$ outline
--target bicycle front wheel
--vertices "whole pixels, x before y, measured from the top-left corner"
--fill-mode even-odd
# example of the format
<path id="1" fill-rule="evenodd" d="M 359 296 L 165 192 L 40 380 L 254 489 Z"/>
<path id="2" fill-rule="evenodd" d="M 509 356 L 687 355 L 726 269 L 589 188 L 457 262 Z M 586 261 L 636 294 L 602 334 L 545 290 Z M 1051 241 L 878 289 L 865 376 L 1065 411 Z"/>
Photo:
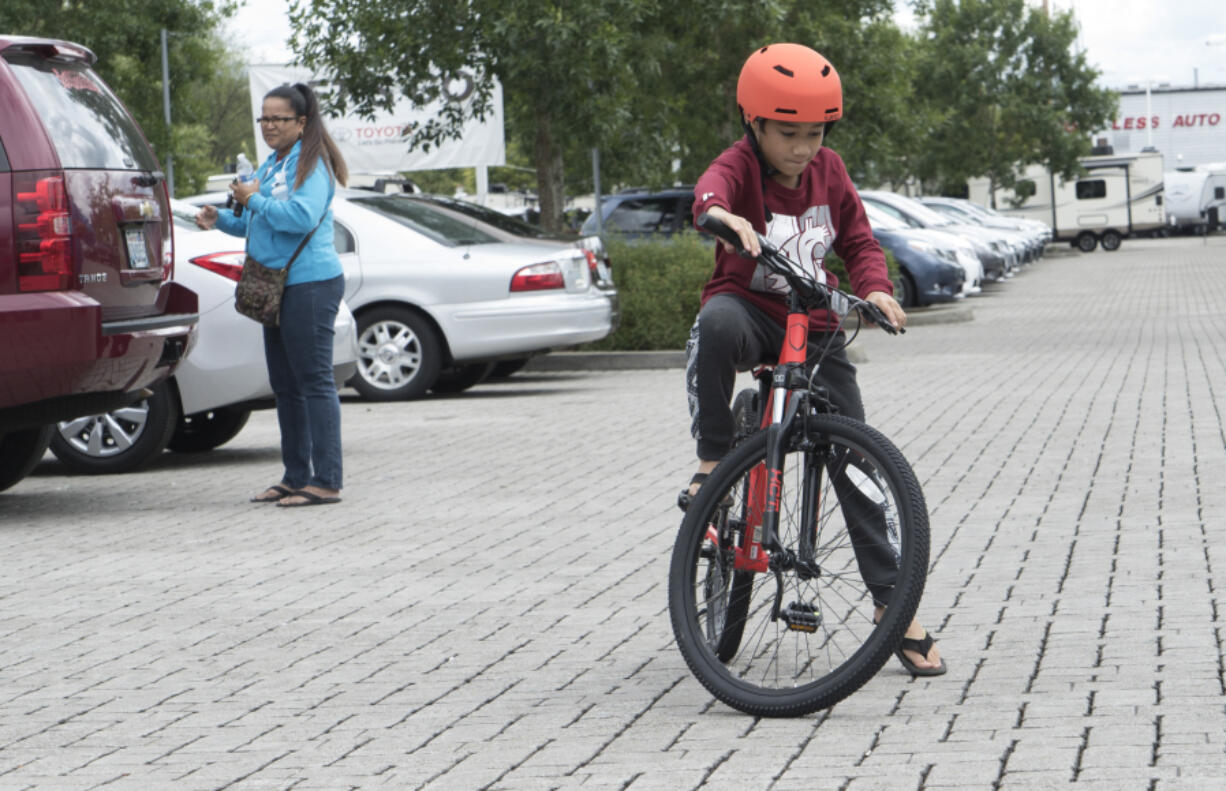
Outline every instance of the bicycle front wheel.
<path id="1" fill-rule="evenodd" d="M 858 421 L 835 415 L 816 415 L 781 439 L 787 450 L 779 484 L 780 514 L 776 550 L 751 558 L 755 538 L 760 541 L 761 512 L 766 499 L 766 431 L 749 437 L 723 460 L 690 505 L 675 544 L 670 567 L 669 604 L 674 636 L 692 672 L 715 697 L 741 711 L 758 716 L 797 716 L 830 707 L 860 688 L 882 667 L 900 641 L 917 608 L 925 580 L 929 550 L 927 512 L 919 484 L 901 452 L 880 433 Z M 886 606 L 878 622 L 878 606 Z"/>

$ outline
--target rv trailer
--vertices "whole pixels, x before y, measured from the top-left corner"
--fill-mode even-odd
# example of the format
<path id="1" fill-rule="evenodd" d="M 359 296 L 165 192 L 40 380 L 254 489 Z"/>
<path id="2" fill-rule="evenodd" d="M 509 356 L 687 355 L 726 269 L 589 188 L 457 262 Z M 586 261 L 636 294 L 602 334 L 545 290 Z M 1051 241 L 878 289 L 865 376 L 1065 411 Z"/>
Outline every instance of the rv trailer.
<path id="1" fill-rule="evenodd" d="M 1226 222 L 1226 164 L 1181 168 L 1165 173 L 1165 196 L 1167 216 L 1172 228 L 1183 232 L 1204 233 L 1214 230 Z"/>
<path id="2" fill-rule="evenodd" d="M 1163 228 L 1166 223 L 1163 202 L 1163 162 L 1161 153 L 1147 152 L 1138 154 L 1116 155 L 1108 154 L 1087 156 L 1080 160 L 1084 175 L 1066 182 L 1043 165 L 1032 165 L 1026 169 L 1014 190 L 997 189 L 993 195 L 988 178 L 969 179 L 969 199 L 981 205 L 990 206 L 1005 214 L 1041 220 L 1051 225 L 1053 239 L 1067 241 L 1085 252 L 1092 252 L 1100 242 L 1106 251 L 1117 250 L 1123 238 Z"/>

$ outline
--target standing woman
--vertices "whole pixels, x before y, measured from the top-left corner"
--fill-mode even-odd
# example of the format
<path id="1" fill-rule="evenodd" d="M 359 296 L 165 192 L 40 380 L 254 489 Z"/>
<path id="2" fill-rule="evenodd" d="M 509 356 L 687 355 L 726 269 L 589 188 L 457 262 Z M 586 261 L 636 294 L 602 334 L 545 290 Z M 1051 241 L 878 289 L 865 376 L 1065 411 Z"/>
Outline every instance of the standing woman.
<path id="1" fill-rule="evenodd" d="M 205 206 L 195 220 L 202 229 L 216 227 L 235 236 L 246 236 L 248 255 L 269 268 L 283 268 L 309 233 L 311 237 L 291 265 L 281 304 L 280 327 L 264 326 L 264 345 L 270 381 L 276 398 L 284 472 L 280 481 L 252 498 L 252 502 L 274 502 L 283 507 L 339 503 L 342 484 L 340 405 L 332 369 L 334 323 L 344 288 L 343 269 L 334 248 L 331 202 L 337 184 L 347 183 L 347 168 L 335 143 L 324 129 L 316 96 L 306 84 L 274 87 L 264 98 L 259 122 L 264 141 L 274 150 L 250 182 L 231 185 L 235 200 L 244 207 L 241 216 Z"/>

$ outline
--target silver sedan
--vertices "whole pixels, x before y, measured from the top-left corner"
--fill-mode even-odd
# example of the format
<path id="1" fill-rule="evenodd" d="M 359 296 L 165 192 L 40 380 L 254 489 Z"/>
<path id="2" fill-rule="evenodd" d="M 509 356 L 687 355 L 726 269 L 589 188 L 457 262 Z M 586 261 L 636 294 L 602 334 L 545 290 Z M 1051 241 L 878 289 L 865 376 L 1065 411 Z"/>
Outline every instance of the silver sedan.
<path id="1" fill-rule="evenodd" d="M 419 397 L 429 390 L 454 392 L 480 380 L 500 361 L 514 367 L 536 354 L 601 339 L 617 328 L 618 297 L 601 247 L 553 239 L 533 227 L 465 202 L 423 195 L 385 194 L 351 190 L 339 192 L 334 204 L 336 241 L 346 273 L 346 298 L 358 321 L 359 369 L 351 384 L 364 396 L 375 401 Z"/>
<path id="2" fill-rule="evenodd" d="M 428 392 L 456 392 L 483 380 L 497 366 L 508 373 L 540 353 L 602 339 L 616 329 L 620 315 L 618 295 L 599 239 L 561 240 L 530 225 L 474 204 L 437 196 L 340 189 L 333 202 L 335 246 L 345 270 L 345 299 L 357 320 L 359 355 L 357 374 L 348 382 L 366 399 L 395 400 L 421 397 Z M 195 205 L 224 203 L 224 192 L 187 198 Z"/>

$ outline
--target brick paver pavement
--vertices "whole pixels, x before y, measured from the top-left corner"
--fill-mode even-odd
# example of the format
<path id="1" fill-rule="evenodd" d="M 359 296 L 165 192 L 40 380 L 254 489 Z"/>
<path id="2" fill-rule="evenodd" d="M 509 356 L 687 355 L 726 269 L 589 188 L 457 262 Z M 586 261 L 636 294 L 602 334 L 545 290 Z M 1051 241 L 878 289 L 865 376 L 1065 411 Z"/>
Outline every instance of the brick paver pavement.
<path id="1" fill-rule="evenodd" d="M 862 690 L 830 711 L 790 721 L 753 720 L 716 703 L 690 675 L 672 643 L 666 604 L 667 558 L 679 516 L 672 501 L 693 467 L 680 370 L 528 373 L 454 397 L 414 403 L 344 405 L 347 487 L 342 505 L 286 511 L 245 501 L 278 475 L 277 433 L 272 413 L 258 413 L 234 442 L 202 457 L 167 454 L 144 473 L 113 477 L 73 477 L 51 459 L 0 500 L 0 789 L 693 789 L 1219 789 L 1226 783 L 1223 633 L 1226 548 L 1220 539 L 1225 504 L 1226 238 L 1126 242 L 1120 252 L 1053 256 L 973 301 L 973 323 L 917 327 L 901 339 L 866 336 L 861 377 L 870 419 L 904 448 L 925 488 L 933 522 L 933 567 L 920 615 L 939 635 L 951 671 L 943 678 L 912 680 L 894 660 Z"/>

